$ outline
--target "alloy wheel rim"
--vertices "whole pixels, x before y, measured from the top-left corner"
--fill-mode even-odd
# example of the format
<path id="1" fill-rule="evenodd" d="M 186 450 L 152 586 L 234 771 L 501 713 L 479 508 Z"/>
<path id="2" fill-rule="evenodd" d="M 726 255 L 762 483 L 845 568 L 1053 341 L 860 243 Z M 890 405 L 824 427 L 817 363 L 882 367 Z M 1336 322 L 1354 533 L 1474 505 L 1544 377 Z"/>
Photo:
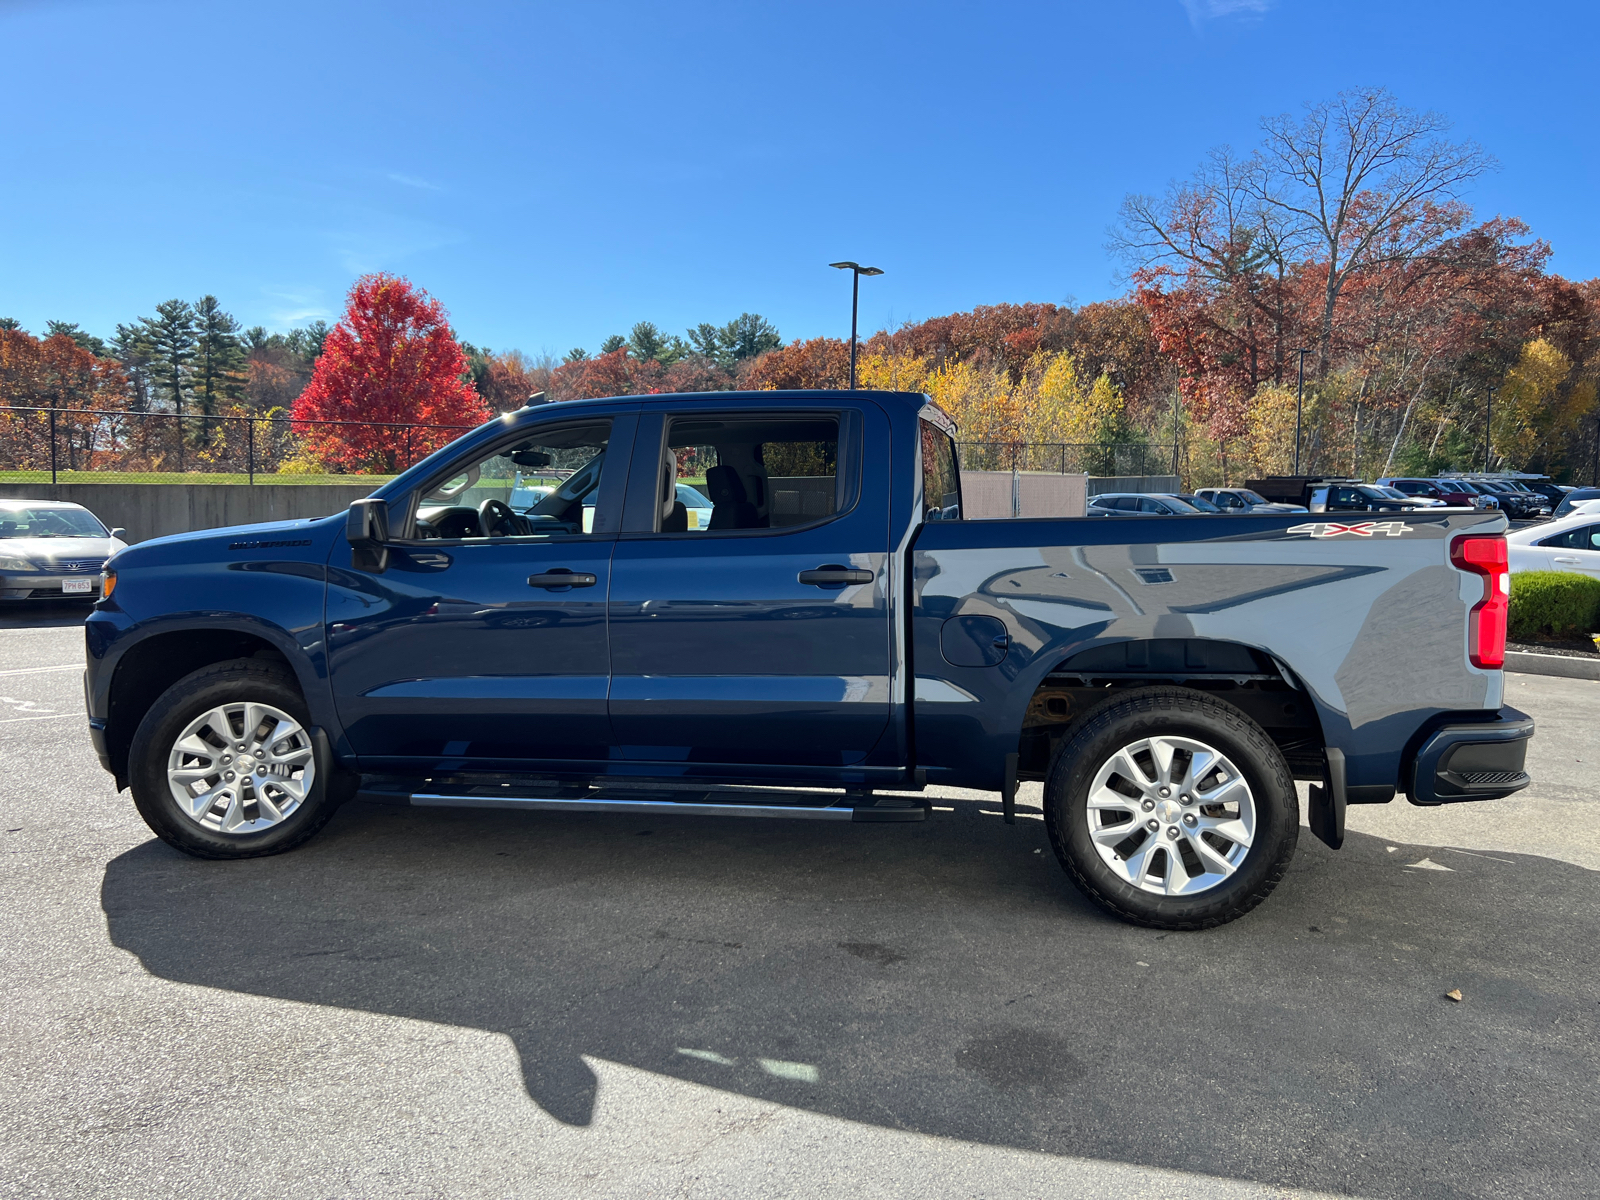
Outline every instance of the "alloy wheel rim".
<path id="1" fill-rule="evenodd" d="M 314 752 L 308 732 L 294 717 L 269 704 L 245 701 L 222 704 L 195 717 L 177 738 L 170 751 L 167 772 L 170 793 L 185 817 L 211 832 L 237 836 L 267 831 L 288 819 L 305 800 L 315 780 Z"/>
<path id="2" fill-rule="evenodd" d="M 1130 743 L 1112 754 L 1095 773 L 1087 800 L 1089 835 L 1102 862 L 1126 883 L 1157 896 L 1194 896 L 1222 885 L 1237 872 L 1247 857 L 1255 837 L 1257 815 L 1252 791 L 1243 773 L 1224 753 L 1197 739 L 1175 736 L 1157 736 Z"/>

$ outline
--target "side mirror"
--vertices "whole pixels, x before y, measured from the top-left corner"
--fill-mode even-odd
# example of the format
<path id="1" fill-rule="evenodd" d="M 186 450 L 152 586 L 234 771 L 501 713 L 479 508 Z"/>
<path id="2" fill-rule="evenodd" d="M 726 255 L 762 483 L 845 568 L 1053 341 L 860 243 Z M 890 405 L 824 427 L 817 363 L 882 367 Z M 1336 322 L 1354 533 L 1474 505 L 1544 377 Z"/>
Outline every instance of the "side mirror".
<path id="1" fill-rule="evenodd" d="M 124 527 L 113 527 L 110 531 L 110 536 L 114 539 L 126 541 L 127 531 Z"/>
<path id="2" fill-rule="evenodd" d="M 374 498 L 365 498 L 351 503 L 347 516 L 346 537 L 352 549 L 352 568 L 380 574 L 387 568 L 389 530 L 387 502 Z"/>

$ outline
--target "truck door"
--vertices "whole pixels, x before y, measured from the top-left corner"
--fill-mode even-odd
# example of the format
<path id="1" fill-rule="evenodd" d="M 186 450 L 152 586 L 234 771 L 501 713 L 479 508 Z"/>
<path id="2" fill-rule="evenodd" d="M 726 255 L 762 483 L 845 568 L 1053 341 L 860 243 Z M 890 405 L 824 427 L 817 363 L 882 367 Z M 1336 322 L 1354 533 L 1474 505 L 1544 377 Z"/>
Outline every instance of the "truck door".
<path id="1" fill-rule="evenodd" d="M 382 571 L 358 570 L 341 544 L 330 561 L 327 626 L 332 688 L 345 733 L 366 770 L 577 768 L 605 762 L 610 735 L 607 714 L 606 601 L 635 413 L 590 412 L 577 419 L 544 424 L 478 450 L 439 471 L 400 514 Z"/>
<path id="2" fill-rule="evenodd" d="M 825 778 L 867 760 L 890 718 L 889 431 L 887 417 L 874 404 L 810 408 L 699 406 L 642 414 L 621 535 L 615 551 L 610 609 L 612 759 L 689 772 L 718 764 L 733 764 L 737 772 Z M 704 529 L 685 519 L 673 495 L 680 480 L 709 497 L 714 507 Z"/>

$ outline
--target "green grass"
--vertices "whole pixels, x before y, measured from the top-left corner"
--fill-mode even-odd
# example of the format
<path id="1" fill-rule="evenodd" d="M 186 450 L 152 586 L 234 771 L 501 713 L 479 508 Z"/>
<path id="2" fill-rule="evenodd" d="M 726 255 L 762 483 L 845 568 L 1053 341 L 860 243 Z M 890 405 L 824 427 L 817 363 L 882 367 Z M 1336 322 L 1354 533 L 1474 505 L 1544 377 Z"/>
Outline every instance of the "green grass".
<path id="1" fill-rule="evenodd" d="M 58 471 L 55 482 L 62 484 L 247 484 L 252 481 L 247 473 L 167 472 L 112 472 Z M 255 484 L 377 486 L 395 478 L 391 475 L 323 474 L 271 474 L 258 472 L 254 477 Z M 51 483 L 49 471 L 0 470 L 0 485 L 11 483 Z"/>

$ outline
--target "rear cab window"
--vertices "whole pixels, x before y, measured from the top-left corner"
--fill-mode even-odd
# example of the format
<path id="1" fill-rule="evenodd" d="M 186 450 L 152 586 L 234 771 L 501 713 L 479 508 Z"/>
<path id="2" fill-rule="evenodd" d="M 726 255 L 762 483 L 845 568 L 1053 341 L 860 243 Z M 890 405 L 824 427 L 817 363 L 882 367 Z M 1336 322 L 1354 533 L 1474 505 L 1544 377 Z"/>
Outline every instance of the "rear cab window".
<path id="1" fill-rule="evenodd" d="M 841 415 L 835 412 L 770 413 L 760 412 L 674 414 L 667 419 L 664 450 L 657 469 L 652 531 L 661 534 L 725 535 L 800 528 L 829 521 L 850 505 L 850 473 L 840 469 Z"/>
<path id="2" fill-rule="evenodd" d="M 945 413 L 934 404 L 924 406 L 919 416 L 920 450 L 922 477 L 922 515 L 924 521 L 961 520 L 961 493 L 959 467 L 954 439 L 955 425 Z"/>

